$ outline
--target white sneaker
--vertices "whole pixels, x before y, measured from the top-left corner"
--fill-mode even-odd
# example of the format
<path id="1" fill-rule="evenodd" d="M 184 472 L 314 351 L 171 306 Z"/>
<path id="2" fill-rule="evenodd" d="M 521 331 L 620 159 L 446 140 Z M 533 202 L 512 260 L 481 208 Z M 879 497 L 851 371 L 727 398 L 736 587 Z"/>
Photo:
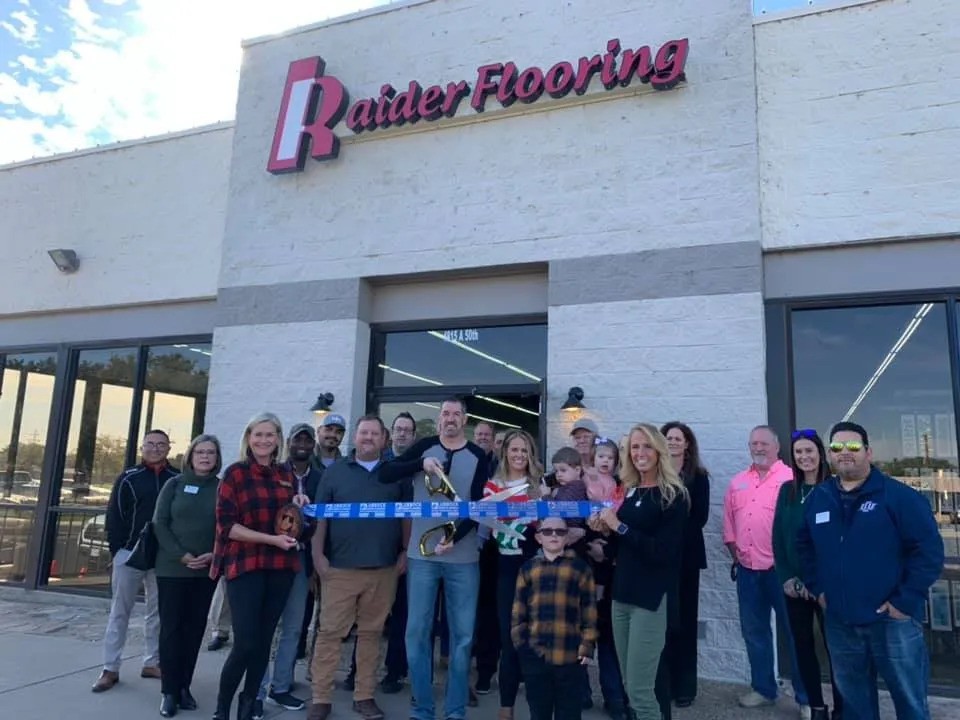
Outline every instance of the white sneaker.
<path id="1" fill-rule="evenodd" d="M 752 689 L 750 692 L 740 697 L 739 702 L 740 706 L 746 708 L 756 708 L 775 704 L 775 701 L 765 697 Z"/>
<path id="2" fill-rule="evenodd" d="M 803 720 L 811 720 L 811 707 L 807 705 L 799 705 L 799 717 Z"/>

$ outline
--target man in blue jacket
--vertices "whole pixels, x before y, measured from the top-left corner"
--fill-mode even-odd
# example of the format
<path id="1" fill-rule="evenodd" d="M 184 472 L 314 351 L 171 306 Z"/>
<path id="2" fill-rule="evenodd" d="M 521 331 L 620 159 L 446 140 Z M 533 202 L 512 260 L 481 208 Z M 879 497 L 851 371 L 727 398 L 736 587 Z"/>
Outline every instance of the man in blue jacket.
<path id="1" fill-rule="evenodd" d="M 838 687 L 845 701 L 845 720 L 878 719 L 877 676 L 879 672 L 891 694 L 898 719 L 922 720 L 930 717 L 927 699 L 929 660 L 921 626 L 928 589 L 942 572 L 945 552 L 929 503 L 918 492 L 872 467 L 872 453 L 865 428 L 850 422 L 839 422 L 830 430 L 829 458 L 837 475 L 817 487 L 807 500 L 803 521 L 797 539 L 805 591 L 817 599 L 825 610 L 827 643 Z"/>

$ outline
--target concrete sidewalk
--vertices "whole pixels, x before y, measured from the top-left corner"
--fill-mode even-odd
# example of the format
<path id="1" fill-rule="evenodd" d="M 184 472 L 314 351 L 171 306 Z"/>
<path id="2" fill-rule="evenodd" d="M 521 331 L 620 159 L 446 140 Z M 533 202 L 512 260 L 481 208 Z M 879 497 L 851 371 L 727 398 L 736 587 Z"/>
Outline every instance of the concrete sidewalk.
<path id="1" fill-rule="evenodd" d="M 46 720 L 63 716 L 75 720 L 103 720 L 110 717 L 133 718 L 159 717 L 159 681 L 139 678 L 139 653 L 142 647 L 142 615 L 131 624 L 120 684 L 105 694 L 94 694 L 89 691 L 101 668 L 101 639 L 109 607 L 107 601 L 43 592 L 28 592 L 10 588 L 0 588 L 0 716 L 6 720 Z M 796 707 L 789 698 L 782 698 L 777 707 L 746 711 L 737 706 L 736 697 L 746 689 L 741 686 L 702 681 L 700 695 L 692 708 L 674 711 L 675 720 L 791 720 L 798 717 Z M 178 714 L 188 720 L 210 717 L 214 708 L 219 672 L 227 651 L 212 653 L 203 649 L 200 655 L 193 691 L 200 705 L 199 712 Z M 382 695 L 377 699 L 389 720 L 403 720 L 409 716 L 409 691 L 394 695 Z M 944 720 L 960 718 L 960 700 L 933 699 L 933 720 Z M 495 719 L 498 706 L 496 693 L 480 697 L 480 707 L 468 711 L 469 720 Z M 333 717 L 354 720 L 349 693 L 338 690 Z M 287 711 L 267 705 L 265 717 L 286 720 L 305 719 L 304 711 Z M 297 665 L 298 686 L 294 692 L 305 698 L 310 692 L 304 681 L 304 665 Z M 516 720 L 529 720 L 521 689 L 516 711 Z M 596 709 L 584 713 L 584 720 L 605 720 L 606 714 Z M 895 718 L 889 700 L 885 698 L 882 718 Z M 438 699 L 443 688 L 437 686 Z"/>

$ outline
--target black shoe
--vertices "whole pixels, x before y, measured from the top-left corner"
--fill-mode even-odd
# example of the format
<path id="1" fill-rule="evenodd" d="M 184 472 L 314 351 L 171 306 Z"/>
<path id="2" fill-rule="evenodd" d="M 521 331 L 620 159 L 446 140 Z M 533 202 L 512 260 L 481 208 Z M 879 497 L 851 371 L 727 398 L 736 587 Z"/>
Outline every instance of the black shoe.
<path id="1" fill-rule="evenodd" d="M 264 708 L 263 701 L 259 699 L 255 699 L 253 705 L 252 720 L 263 720 L 264 716 Z"/>
<path id="2" fill-rule="evenodd" d="M 401 692 L 403 688 L 403 683 L 400 679 L 396 679 L 389 676 L 383 678 L 380 684 L 381 691 L 386 694 L 396 694 Z"/>
<path id="3" fill-rule="evenodd" d="M 675 703 L 678 708 L 686 708 L 691 706 L 694 702 L 694 698 L 688 697 L 684 697 L 682 698 L 677 698 Z"/>
<path id="4" fill-rule="evenodd" d="M 828 709 L 825 707 L 821 708 L 811 708 L 811 720 L 830 720 L 830 715 Z"/>
<path id="5" fill-rule="evenodd" d="M 183 688 L 180 693 L 178 701 L 179 709 L 186 711 L 192 711 L 198 708 L 197 702 L 190 692 L 189 688 Z"/>
<path id="6" fill-rule="evenodd" d="M 485 695 L 491 693 L 491 678 L 485 677 L 478 677 L 475 687 L 475 692 L 479 695 Z"/>
<path id="7" fill-rule="evenodd" d="M 229 720 L 231 700 L 224 701 L 218 696 L 216 709 L 212 717 L 212 720 Z"/>
<path id="8" fill-rule="evenodd" d="M 267 700 L 271 703 L 289 710 L 302 710 L 305 706 L 304 701 L 294 696 L 290 692 L 278 693 L 272 691 L 267 695 Z"/>
<path id="9" fill-rule="evenodd" d="M 229 643 L 229 637 L 217 636 L 208 644 L 207 649 L 209 651 L 217 651 L 221 649 Z"/>
<path id="10" fill-rule="evenodd" d="M 253 714 L 255 698 L 251 698 L 242 693 L 238 694 L 238 700 L 236 720 L 253 720 Z"/>
<path id="11" fill-rule="evenodd" d="M 172 694 L 161 694 L 160 715 L 167 718 L 175 716 L 177 713 L 177 698 Z"/>
<path id="12" fill-rule="evenodd" d="M 831 715 L 831 719 L 834 720 L 842 720 L 843 716 L 843 714 L 842 710 L 834 709 Z"/>
<path id="13" fill-rule="evenodd" d="M 619 705 L 612 705 L 605 702 L 604 708 L 608 717 L 612 720 L 627 720 L 628 717 L 625 706 Z"/>
<path id="14" fill-rule="evenodd" d="M 343 683 L 343 689 L 347 691 L 353 692 L 355 689 L 355 675 L 351 674 L 347 675 Z"/>

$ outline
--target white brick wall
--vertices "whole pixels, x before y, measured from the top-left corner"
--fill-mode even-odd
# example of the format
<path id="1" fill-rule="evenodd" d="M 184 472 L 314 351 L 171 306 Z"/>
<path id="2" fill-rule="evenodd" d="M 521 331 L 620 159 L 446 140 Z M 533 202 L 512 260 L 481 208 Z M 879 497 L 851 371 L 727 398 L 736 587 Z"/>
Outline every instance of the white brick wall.
<path id="1" fill-rule="evenodd" d="M 885 238 L 960 232 L 960 177 L 956 170 L 956 150 L 960 145 L 960 125 L 957 121 L 960 98 L 960 4 L 954 0 L 880 0 L 874 3 L 759 24 L 755 27 L 759 114 L 763 242 L 766 249 Z"/>
<path id="2" fill-rule="evenodd" d="M 709 567 L 702 577 L 700 617 L 707 622 L 707 638 L 701 643 L 700 674 L 705 677 L 746 679 L 747 662 L 739 627 L 735 586 L 729 581 L 729 559 L 721 540 L 723 495 L 731 477 L 749 463 L 746 445 L 750 428 L 766 419 L 765 369 L 762 298 L 759 293 L 676 298 L 556 307 L 549 309 L 549 395 L 547 409 L 549 454 L 566 443 L 572 420 L 563 418 L 560 409 L 570 385 L 583 386 L 588 415 L 597 420 L 602 433 L 618 440 L 635 422 L 648 421 L 658 424 L 677 418 L 689 423 L 698 436 L 704 461 L 712 474 L 710 519 L 705 533 Z"/>
<path id="3" fill-rule="evenodd" d="M 0 169 L 0 315 L 215 297 L 220 261 L 232 128 L 225 126 L 85 153 L 63 156 Z M 62 276 L 46 253 L 52 248 L 73 248 L 81 259 L 79 272 Z"/>
<path id="4" fill-rule="evenodd" d="M 704 3 L 697 0 L 662 0 L 640 3 L 600 0 L 559 4 L 551 0 L 440 0 L 430 3 L 295 34 L 247 47 L 242 73 L 221 286 L 264 284 L 309 279 L 321 265 L 326 277 L 352 277 L 481 266 L 653 248 L 759 238 L 752 27 L 749 2 Z M 277 177 L 265 171 L 289 62 L 320 53 L 327 60 L 326 73 L 340 78 L 354 99 L 377 96 L 382 83 L 475 81 L 477 66 L 490 62 L 549 65 L 605 51 L 606 42 L 616 36 L 629 48 L 689 36 L 688 85 L 671 91 L 497 119 L 491 110 L 476 122 L 411 134 L 374 132 L 370 141 L 344 145 L 338 160 L 322 164 L 309 159 L 304 173 Z M 534 111 L 548 106 L 546 97 L 529 108 Z"/>
<path id="5" fill-rule="evenodd" d="M 335 396 L 333 411 L 344 415 L 351 426 L 364 410 L 370 334 L 368 325 L 354 320 L 217 328 L 214 334 L 211 371 L 205 429 L 219 436 L 229 460 L 235 459 L 240 438 L 247 421 L 261 411 L 273 412 L 279 416 L 286 432 L 297 422 L 316 422 L 309 409 L 321 393 L 330 392 Z M 343 447 L 352 441 L 349 429 Z"/>

